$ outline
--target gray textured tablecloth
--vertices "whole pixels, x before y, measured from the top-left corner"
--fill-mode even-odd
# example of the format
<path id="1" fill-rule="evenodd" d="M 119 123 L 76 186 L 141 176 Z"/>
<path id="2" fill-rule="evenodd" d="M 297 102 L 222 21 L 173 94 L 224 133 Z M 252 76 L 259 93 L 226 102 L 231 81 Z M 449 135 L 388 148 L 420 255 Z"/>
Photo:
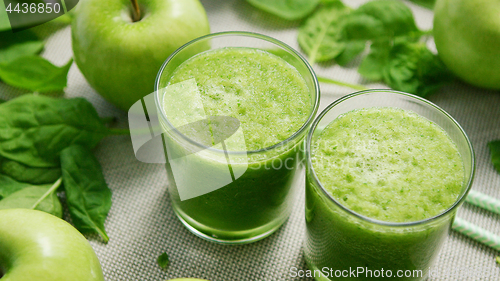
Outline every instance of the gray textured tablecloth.
<path id="1" fill-rule="evenodd" d="M 260 242 L 242 246 L 226 246 L 214 244 L 200 239 L 189 233 L 175 216 L 170 205 L 167 191 L 165 170 L 161 165 L 145 164 L 135 160 L 129 136 L 105 138 L 94 151 L 102 165 L 106 179 L 113 192 L 113 205 L 105 225 L 111 241 L 104 245 L 97 236 L 90 236 L 89 239 L 101 262 L 106 280 L 163 280 L 178 277 L 195 277 L 213 280 L 310 280 L 290 277 L 290 268 L 305 269 L 302 246 L 305 229 L 303 193 L 299 199 L 289 220 L 274 234 Z M 473 188 L 500 199 L 500 175 L 494 171 L 487 146 L 488 141 L 500 138 L 500 92 L 478 89 L 457 81 L 434 95 L 429 99 L 449 112 L 463 127 L 470 137 L 476 152 L 477 162 L 477 171 Z M 202 0 L 210 21 L 212 32 L 239 30 L 258 32 L 277 38 L 298 49 L 296 38 L 299 22 L 287 22 L 255 9 L 243 0 Z M 453 231 L 444 244 L 435 266 L 441 275 L 431 280 L 500 280 L 500 269 L 495 263 L 497 252 Z M 119 118 L 119 126 L 127 127 L 126 114 L 104 100 L 92 90 L 75 65 L 70 69 L 67 97 L 82 96 L 93 102 L 101 116 L 115 116 Z M 57 30 L 48 40 L 43 56 L 60 66 L 72 56 L 71 49 L 70 27 L 64 27 Z M 500 216 L 466 204 L 458 212 L 458 216 L 500 235 Z M 346 68 L 329 65 L 314 65 L 315 70 L 320 75 L 351 83 L 367 83 L 358 74 L 354 65 Z M 351 89 L 321 84 L 321 110 L 339 97 L 351 93 Z M 410 4 L 418 24 L 422 29 L 432 28 L 432 11 Z M 23 92 L 0 83 L 0 95 L 5 98 L 11 98 Z M 155 259 L 163 252 L 167 252 L 170 258 L 170 265 L 164 270 L 159 268 Z M 344 2 L 354 7 L 366 1 L 350 0 Z M 462 275 L 445 276 L 445 272 L 455 272 L 462 269 Z M 388 88 L 381 84 L 366 84 L 371 88 Z"/>

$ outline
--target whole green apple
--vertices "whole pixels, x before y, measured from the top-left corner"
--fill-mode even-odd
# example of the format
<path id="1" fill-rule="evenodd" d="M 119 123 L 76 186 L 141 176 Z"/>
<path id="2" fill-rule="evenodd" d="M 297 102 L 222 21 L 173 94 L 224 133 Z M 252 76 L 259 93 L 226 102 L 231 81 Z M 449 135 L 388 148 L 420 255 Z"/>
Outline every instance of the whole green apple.
<path id="1" fill-rule="evenodd" d="M 135 102 L 144 96 L 153 92 L 156 76 L 161 66 L 171 53 L 187 42 L 210 32 L 206 12 L 198 0 L 137 0 L 141 15 L 140 19 L 134 22 L 131 0 L 86 0 L 79 2 L 74 11 L 75 18 L 72 23 L 72 44 L 75 61 L 88 82 L 96 91 L 106 99 L 120 108 L 126 110 Z"/>
<path id="2" fill-rule="evenodd" d="M 500 0 L 437 0 L 434 10 L 434 37 L 439 56 L 448 68 L 461 79 L 476 86 L 493 89 L 500 89 Z"/>
<path id="3" fill-rule="evenodd" d="M 26 209 L 9 209 L 0 211 L 0 281 L 9 281 L 104 281 L 100 264 L 92 248 L 84 236 L 78 232 L 75 228 L 65 221 L 47 213 L 39 211 Z"/>

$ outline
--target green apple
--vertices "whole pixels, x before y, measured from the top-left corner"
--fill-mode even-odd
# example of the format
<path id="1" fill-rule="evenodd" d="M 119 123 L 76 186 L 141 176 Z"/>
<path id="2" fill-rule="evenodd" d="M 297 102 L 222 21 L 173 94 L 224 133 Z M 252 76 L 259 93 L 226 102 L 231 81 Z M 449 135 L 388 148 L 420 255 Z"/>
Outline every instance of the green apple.
<path id="1" fill-rule="evenodd" d="M 43 281 L 104 281 L 100 264 L 92 248 L 84 236 L 66 221 L 44 212 L 26 209 L 9 209 L 0 211 L 0 281 L 26 281 L 30 280 Z"/>
<path id="2" fill-rule="evenodd" d="M 72 44 L 75 61 L 88 82 L 100 95 L 123 110 L 128 110 L 131 105 L 144 96 L 153 92 L 156 76 L 161 66 L 171 53 L 184 44 L 193 39 L 209 33 L 209 25 L 205 10 L 198 0 L 137 0 L 142 17 L 137 21 L 133 21 L 133 8 L 130 0 L 87 0 L 79 2 L 74 11 L 75 18 L 72 23 Z"/>
<path id="3" fill-rule="evenodd" d="M 493 89 L 500 89 L 500 0 L 437 0 L 434 10 L 434 36 L 437 49 L 440 57 L 449 69 L 464 81 L 476 86 Z"/>

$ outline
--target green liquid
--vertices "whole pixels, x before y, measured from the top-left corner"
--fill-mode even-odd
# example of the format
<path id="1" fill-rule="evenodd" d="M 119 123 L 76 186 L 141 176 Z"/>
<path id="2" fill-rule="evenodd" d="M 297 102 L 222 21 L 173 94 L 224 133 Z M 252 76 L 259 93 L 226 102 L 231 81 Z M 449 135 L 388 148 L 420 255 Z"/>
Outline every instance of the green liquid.
<path id="1" fill-rule="evenodd" d="M 226 48 L 209 51 L 196 55 L 179 66 L 174 72 L 170 80 L 169 85 L 179 85 L 185 81 L 195 81 L 195 96 L 202 108 L 195 108 L 187 119 L 192 120 L 201 119 L 202 116 L 230 116 L 239 120 L 244 137 L 244 145 L 238 143 L 230 151 L 249 151 L 262 149 L 284 141 L 301 128 L 308 118 L 312 109 L 312 102 L 307 83 L 297 70 L 278 56 L 261 50 L 248 48 Z M 245 171 L 242 175 L 223 187 L 203 195 L 186 200 L 180 200 L 177 178 L 174 180 L 171 167 L 167 164 L 170 194 L 174 209 L 184 223 L 194 232 L 209 239 L 227 242 L 251 241 L 264 237 L 276 229 L 288 218 L 296 192 L 297 182 L 301 167 L 300 163 L 303 134 L 283 147 L 250 154 L 245 157 L 230 155 L 232 171 L 236 174 L 240 171 Z M 227 170 L 228 166 L 224 155 L 214 156 L 208 153 L 194 156 L 186 165 L 188 188 L 196 188 L 214 180 L 219 171 Z M 215 135 L 207 136 L 199 132 L 208 130 L 187 130 L 182 132 L 193 140 L 208 146 L 214 144 Z M 181 108 L 183 103 L 196 104 L 186 93 L 179 92 L 179 97 L 164 100 L 165 107 Z M 170 152 L 182 154 L 186 148 L 172 138 L 167 138 L 167 144 L 171 147 Z M 228 124 L 211 121 L 209 130 L 216 128 L 223 128 Z"/>
<path id="2" fill-rule="evenodd" d="M 453 204 L 460 193 L 464 177 L 464 167 L 456 146 L 442 129 L 433 123 L 413 113 L 393 108 L 370 108 L 347 113 L 327 126 L 313 147 L 314 155 L 312 160 L 315 171 L 320 181 L 330 194 L 347 208 L 365 216 L 379 220 L 393 222 L 406 222 L 417 221 L 437 215 Z"/>
<path id="3" fill-rule="evenodd" d="M 229 116 L 237 118 L 241 123 L 243 129 L 247 151 L 257 150 L 271 146 L 288 138 L 302 126 L 310 114 L 311 99 L 306 83 L 298 71 L 282 59 L 275 55 L 258 49 L 242 48 L 225 48 L 206 52 L 191 58 L 176 69 L 169 83 L 174 84 L 195 78 L 204 109 L 207 116 Z M 165 103 L 172 102 L 166 99 Z"/>
<path id="4" fill-rule="evenodd" d="M 435 216 L 443 212 L 456 201 L 462 189 L 464 178 L 463 162 L 456 146 L 441 128 L 428 120 L 413 113 L 393 108 L 369 108 L 346 113 L 330 123 L 312 143 L 312 163 L 319 180 L 331 196 L 344 207 L 360 215 L 381 221 L 392 222 L 415 222 Z M 329 201 L 308 173 L 306 187 L 306 215 L 307 229 L 306 258 L 311 269 L 327 267 L 340 270 L 359 267 L 375 270 L 391 270 L 394 275 L 400 270 L 423 270 L 420 276 L 403 278 L 409 280 L 420 280 L 426 273 L 448 231 L 454 212 L 432 222 L 409 226 L 386 226 L 369 222 L 349 214 L 337 205 Z M 373 279 L 362 274 L 359 279 Z M 348 280 L 359 280 L 355 278 L 344 278 Z"/>

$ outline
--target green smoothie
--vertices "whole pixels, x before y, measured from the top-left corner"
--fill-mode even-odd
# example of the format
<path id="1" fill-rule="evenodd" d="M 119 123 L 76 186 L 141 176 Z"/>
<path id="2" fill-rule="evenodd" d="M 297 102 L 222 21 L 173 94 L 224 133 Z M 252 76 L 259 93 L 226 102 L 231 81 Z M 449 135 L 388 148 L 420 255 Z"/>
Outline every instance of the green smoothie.
<path id="1" fill-rule="evenodd" d="M 287 218 L 291 209 L 291 202 L 296 194 L 294 186 L 299 173 L 304 133 L 285 145 L 272 149 L 265 149 L 287 139 L 300 129 L 312 114 L 313 102 L 308 85 L 297 69 L 279 57 L 263 50 L 248 48 L 223 48 L 203 52 L 182 63 L 173 73 L 168 84 L 172 89 L 164 100 L 164 108 L 177 116 L 167 118 L 173 123 L 183 124 L 210 116 L 228 116 L 238 120 L 242 137 L 238 142 L 226 141 L 226 148 L 230 155 L 203 152 L 191 157 L 185 168 L 188 179 L 174 177 L 171 164 L 167 163 L 170 193 L 174 209 L 179 216 L 190 229 L 217 240 L 236 241 L 268 234 L 281 225 Z M 211 119 L 205 124 L 209 129 L 183 130 L 183 134 L 195 141 L 209 147 L 217 145 L 215 130 L 231 126 L 225 121 Z M 216 176 L 229 168 L 226 159 L 231 162 L 230 169 L 233 181 L 222 187 L 202 195 L 184 200 L 179 194 L 179 188 L 195 189 L 214 181 L 223 181 Z M 166 142 L 172 155 L 188 148 L 173 137 L 167 137 Z M 237 152 L 263 150 L 242 155 Z M 191 107 L 188 114 L 184 114 L 186 105 Z"/>
<path id="2" fill-rule="evenodd" d="M 331 122 L 311 143 L 311 162 L 318 179 L 331 197 L 344 207 L 372 220 L 395 223 L 406 223 L 424 220 L 442 213 L 456 202 L 462 190 L 465 175 L 463 161 L 456 146 L 444 130 L 432 122 L 412 112 L 390 107 L 375 107 L 347 112 Z M 308 172 L 306 187 L 306 216 L 308 235 L 306 246 L 306 257 L 310 266 L 315 269 L 330 268 L 336 270 L 353 269 L 366 270 L 389 270 L 395 277 L 398 271 L 417 270 L 416 274 L 405 279 L 417 280 L 425 276 L 429 266 L 449 228 L 450 216 L 445 216 L 430 223 L 404 227 L 371 222 L 350 214 L 326 198 Z M 375 277 L 361 273 L 358 279 L 370 279 Z M 349 276 L 347 280 L 356 278 Z"/>
<path id="3" fill-rule="evenodd" d="M 464 169 L 462 160 L 456 146 L 442 129 L 433 123 L 413 113 L 394 108 L 372 108 L 349 112 L 327 126 L 313 146 L 313 167 L 321 183 L 335 199 L 350 210 L 374 219 L 392 222 L 408 222 L 422 220 L 439 214 L 454 203 L 461 191 L 464 178 Z"/>

